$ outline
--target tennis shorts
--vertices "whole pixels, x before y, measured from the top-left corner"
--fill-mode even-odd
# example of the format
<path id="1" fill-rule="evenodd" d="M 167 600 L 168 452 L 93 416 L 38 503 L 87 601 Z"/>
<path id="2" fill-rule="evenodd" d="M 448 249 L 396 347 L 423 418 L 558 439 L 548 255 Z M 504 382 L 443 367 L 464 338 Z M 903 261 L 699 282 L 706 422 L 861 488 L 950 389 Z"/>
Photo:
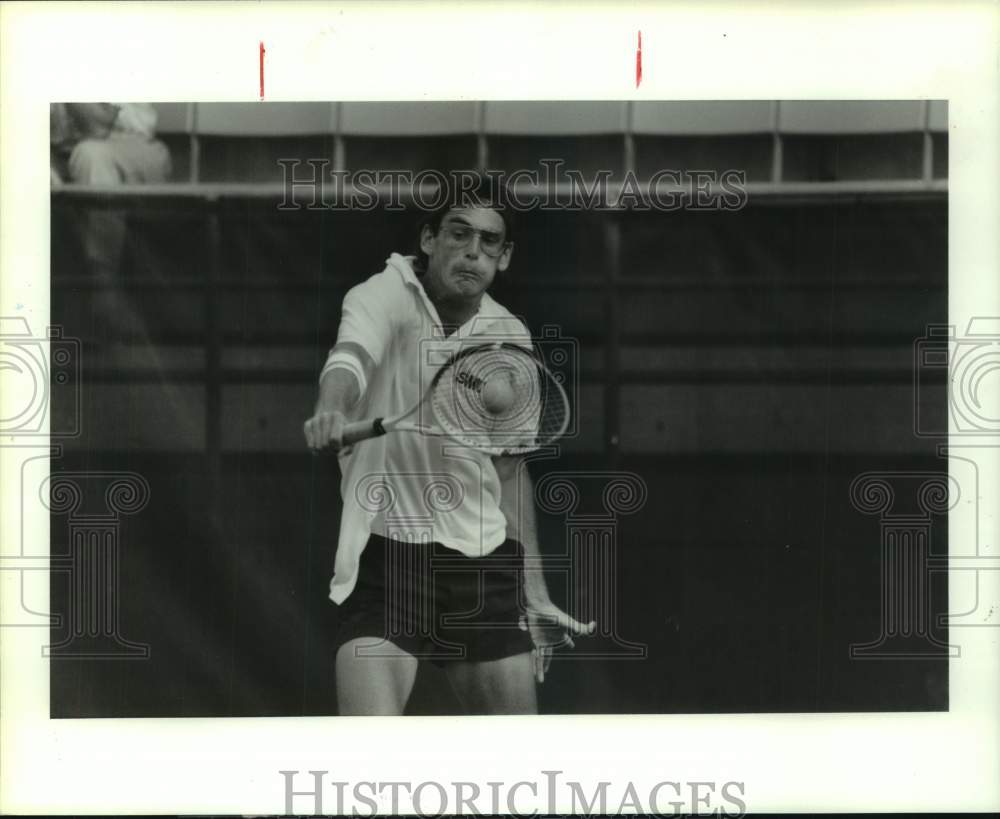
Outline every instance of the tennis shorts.
<path id="1" fill-rule="evenodd" d="M 358 582 L 349 597 L 339 606 L 339 623 L 335 639 L 335 649 L 355 638 L 372 638 L 356 645 L 357 656 L 384 656 L 387 652 L 386 640 L 419 659 L 426 659 L 440 666 L 452 661 L 492 661 L 532 650 L 531 636 L 518 625 L 524 610 L 523 586 L 523 545 L 510 538 L 488 555 L 472 558 L 438 543 L 412 543 L 396 541 L 372 534 L 361 556 Z"/>

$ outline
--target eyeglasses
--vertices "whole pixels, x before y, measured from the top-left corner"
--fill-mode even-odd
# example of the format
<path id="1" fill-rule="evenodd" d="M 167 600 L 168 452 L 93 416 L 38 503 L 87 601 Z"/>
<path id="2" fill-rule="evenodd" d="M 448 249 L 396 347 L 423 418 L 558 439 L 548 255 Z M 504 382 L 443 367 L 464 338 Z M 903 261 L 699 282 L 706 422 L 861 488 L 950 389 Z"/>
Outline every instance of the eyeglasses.
<path id="1" fill-rule="evenodd" d="M 446 246 L 452 249 L 462 249 L 468 246 L 475 235 L 479 235 L 479 246 L 483 253 L 490 257 L 497 257 L 502 253 L 509 243 L 504 240 L 503 234 L 490 231 L 480 230 L 461 223 L 451 223 L 442 227 L 441 230 Z"/>

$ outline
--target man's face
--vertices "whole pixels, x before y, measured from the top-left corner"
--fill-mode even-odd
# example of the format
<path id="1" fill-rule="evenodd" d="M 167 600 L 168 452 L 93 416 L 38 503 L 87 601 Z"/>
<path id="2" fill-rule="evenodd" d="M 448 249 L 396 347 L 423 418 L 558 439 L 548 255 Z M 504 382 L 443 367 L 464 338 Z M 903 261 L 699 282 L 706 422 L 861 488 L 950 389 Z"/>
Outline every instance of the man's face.
<path id="1" fill-rule="evenodd" d="M 421 234 L 421 248 L 428 258 L 427 285 L 437 296 L 447 300 L 473 301 L 478 299 L 492 283 L 497 271 L 505 271 L 509 265 L 512 248 L 506 241 L 504 220 L 497 211 L 487 208 L 455 208 L 445 215 L 436 234 L 427 226 Z"/>

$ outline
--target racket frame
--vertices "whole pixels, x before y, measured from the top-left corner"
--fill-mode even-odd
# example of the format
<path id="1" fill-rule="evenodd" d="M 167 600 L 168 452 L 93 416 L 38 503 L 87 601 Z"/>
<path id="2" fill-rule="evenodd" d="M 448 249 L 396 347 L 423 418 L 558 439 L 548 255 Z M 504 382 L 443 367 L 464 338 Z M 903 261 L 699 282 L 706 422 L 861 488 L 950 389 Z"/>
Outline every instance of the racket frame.
<path id="1" fill-rule="evenodd" d="M 405 412 L 393 416 L 362 420 L 345 425 L 342 435 L 343 447 L 379 437 L 394 431 L 412 431 L 448 437 L 474 449 L 496 455 L 510 454 L 496 447 L 476 446 L 460 440 L 442 427 L 406 423 L 406 419 L 418 411 L 423 404 L 430 404 L 435 389 L 445 374 L 465 358 L 486 350 L 514 350 L 519 355 L 530 357 L 535 365 L 550 382 L 550 388 L 556 388 L 566 409 L 563 425 L 559 432 L 549 437 L 554 441 L 564 433 L 569 423 L 569 403 L 564 388 L 543 363 L 533 350 L 510 342 L 487 342 L 458 350 L 438 369 L 420 400 Z M 533 447 L 517 448 L 518 453 L 532 451 L 541 447 L 544 443 Z"/>

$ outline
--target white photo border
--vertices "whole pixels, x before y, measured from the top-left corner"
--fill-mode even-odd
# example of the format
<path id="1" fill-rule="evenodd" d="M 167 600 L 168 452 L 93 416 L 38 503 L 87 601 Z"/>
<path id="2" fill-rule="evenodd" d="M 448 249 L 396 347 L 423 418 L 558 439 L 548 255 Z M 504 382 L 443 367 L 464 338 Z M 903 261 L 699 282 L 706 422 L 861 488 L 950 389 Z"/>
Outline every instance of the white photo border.
<path id="1" fill-rule="evenodd" d="M 265 43 L 267 100 L 486 99 L 947 99 L 949 103 L 949 322 L 963 329 L 971 316 L 1000 315 L 998 164 L 1000 8 L 995 3 L 759 2 L 650 4 L 360 3 L 335 4 L 276 3 L 6 4 L 0 9 L 1 316 L 21 315 L 35 328 L 47 326 L 49 314 L 48 105 L 55 100 L 255 101 L 259 97 L 258 42 Z M 961 645 L 962 657 L 951 661 L 949 713 L 770 715 L 673 715 L 486 718 L 49 719 L 48 661 L 41 657 L 47 629 L 6 627 L 1 634 L 0 811 L 17 813 L 280 813 L 284 806 L 283 770 L 326 770 L 339 780 L 540 780 L 540 771 L 557 769 L 592 788 L 597 782 L 742 781 L 749 811 L 908 811 L 1000 809 L 1000 628 L 952 629 L 951 642 Z M 39 453 L 3 442 L 0 521 L 18 520 L 17 476 L 23 459 Z M 998 486 L 998 451 L 985 449 L 977 463 L 984 486 Z M 952 578 L 950 610 L 973 609 L 970 585 Z M 45 543 L 49 517 L 39 508 L 24 523 Z M 636 37 L 642 30 L 644 79 L 635 87 Z M 997 520 L 989 515 L 982 535 L 997 549 Z M 1000 601 L 1000 571 L 979 586 Z M 20 535 L 3 524 L 3 552 L 10 553 Z M 952 522 L 951 544 L 969 535 Z M 3 594 L 4 616 L 18 600 Z"/>

